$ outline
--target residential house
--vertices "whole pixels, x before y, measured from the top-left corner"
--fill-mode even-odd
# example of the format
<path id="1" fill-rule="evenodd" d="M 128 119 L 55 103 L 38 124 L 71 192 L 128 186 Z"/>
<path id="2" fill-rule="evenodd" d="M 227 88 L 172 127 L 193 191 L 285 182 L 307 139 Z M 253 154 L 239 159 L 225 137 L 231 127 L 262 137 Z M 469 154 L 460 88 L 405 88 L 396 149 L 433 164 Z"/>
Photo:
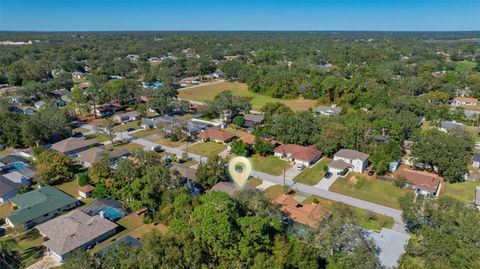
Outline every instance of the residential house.
<path id="1" fill-rule="evenodd" d="M 328 163 L 328 171 L 333 174 L 335 175 L 339 175 L 343 173 L 344 172 L 348 172 L 346 171 L 350 168 L 349 164 L 344 161 L 340 159 L 337 160 L 333 160 L 329 165 Z"/>
<path id="2" fill-rule="evenodd" d="M 58 89 L 51 92 L 56 98 L 60 98 L 64 103 L 68 103 L 71 102 L 70 96 L 71 92 L 65 89 Z"/>
<path id="3" fill-rule="evenodd" d="M 249 128 L 254 128 L 254 127 L 262 125 L 264 122 L 264 115 L 262 114 L 245 114 L 244 117 L 245 120 L 244 127 Z"/>
<path id="4" fill-rule="evenodd" d="M 96 188 L 88 184 L 84 186 L 81 186 L 79 189 L 79 195 L 80 197 L 85 199 L 86 198 L 90 198 L 92 195 L 92 193 L 95 189 Z"/>
<path id="5" fill-rule="evenodd" d="M 98 215 L 102 217 L 110 220 L 115 221 L 127 215 L 127 213 L 124 208 L 122 203 L 117 200 L 105 198 L 101 198 L 103 199 L 98 199 L 84 207 L 79 210 L 91 216 L 95 216 Z"/>
<path id="6" fill-rule="evenodd" d="M 34 176 L 35 169 L 24 162 L 20 161 L 16 161 L 14 162 L 10 162 L 5 165 L 0 165 L 0 175 L 1 175 L 9 180 L 14 183 L 19 184 L 26 186 L 30 186 L 32 180 Z M 9 159 L 4 159 L 7 161 Z M 13 156 L 15 155 L 10 155 Z"/>
<path id="7" fill-rule="evenodd" d="M 402 233 L 388 229 L 382 228 L 380 232 L 371 231 L 367 231 L 367 238 L 372 239 L 374 242 L 378 251 L 378 255 L 382 268 L 395 268 L 398 266 L 398 262 L 401 256 L 405 251 L 405 249 L 408 244 L 410 237 L 408 234 Z"/>
<path id="8" fill-rule="evenodd" d="M 140 120 L 141 116 L 139 112 L 135 111 L 132 111 L 128 112 L 115 115 L 113 118 L 115 121 L 120 122 L 128 122 L 138 120 Z"/>
<path id="9" fill-rule="evenodd" d="M 320 106 L 315 110 L 315 114 L 318 115 L 328 115 L 326 116 L 336 115 L 340 114 L 341 110 L 341 108 L 334 104 L 333 103 L 330 107 L 326 106 Z"/>
<path id="10" fill-rule="evenodd" d="M 12 204 L 18 208 L 9 214 L 6 219 L 7 224 L 11 227 L 17 227 L 19 226 L 28 229 L 58 216 L 65 212 L 75 208 L 80 204 L 78 200 L 51 186 L 47 185 L 37 189 L 17 196 L 11 199 Z"/>
<path id="11" fill-rule="evenodd" d="M 405 186 L 414 189 L 415 192 L 422 195 L 438 196 L 441 185 L 441 181 L 436 174 L 423 171 L 414 170 L 408 169 L 403 169 L 397 172 L 397 174 L 401 180 L 405 180 Z"/>
<path id="12" fill-rule="evenodd" d="M 131 61 L 136 62 L 140 59 L 140 55 L 138 54 L 130 54 L 126 56 L 127 59 Z"/>
<path id="13" fill-rule="evenodd" d="M 96 144 L 98 142 L 94 139 L 90 139 L 88 140 L 81 138 L 70 137 L 68 138 L 60 141 L 52 145 L 51 149 L 68 156 L 69 155 L 73 155 L 85 150 L 86 150 Z"/>
<path id="14" fill-rule="evenodd" d="M 198 77 L 187 77 L 180 80 L 180 86 L 185 87 L 186 87 L 194 85 L 198 85 L 200 82 L 200 78 Z"/>
<path id="15" fill-rule="evenodd" d="M 217 143 L 227 143 L 233 140 L 236 136 L 233 134 L 226 131 L 224 131 L 218 128 L 211 128 L 200 132 L 198 135 L 201 139 L 204 142 L 209 141 L 213 141 Z"/>
<path id="16" fill-rule="evenodd" d="M 480 167 L 480 154 L 474 154 L 472 158 L 472 166 L 475 168 L 479 169 Z"/>
<path id="17" fill-rule="evenodd" d="M 274 149 L 274 155 L 280 158 L 288 160 L 298 164 L 302 164 L 308 167 L 314 164 L 318 160 L 322 157 L 323 153 L 319 150 L 314 145 L 308 146 L 303 146 L 292 144 L 285 144 L 281 145 Z"/>
<path id="18" fill-rule="evenodd" d="M 104 117 L 112 115 L 120 111 L 124 111 L 124 107 L 117 105 L 103 104 L 105 105 L 100 105 L 93 107 L 92 105 L 92 109 L 91 113 L 98 117 Z"/>
<path id="19" fill-rule="evenodd" d="M 191 168 L 182 164 L 175 164 L 170 168 L 172 172 L 173 170 L 173 175 L 177 177 L 179 177 L 184 181 L 183 183 L 190 189 L 190 193 L 192 196 L 199 195 L 202 189 L 201 185 L 197 183 L 196 169 Z"/>
<path id="20" fill-rule="evenodd" d="M 329 212 L 327 211 L 318 204 L 310 204 L 302 205 L 297 202 L 294 198 L 288 195 L 280 195 L 274 202 L 281 206 L 281 209 L 284 214 L 288 215 L 288 218 L 294 221 L 307 226 L 314 227 L 321 220 L 330 216 Z"/>
<path id="21" fill-rule="evenodd" d="M 76 250 L 84 250 L 114 235 L 117 231 L 118 225 L 110 221 L 99 216 L 90 216 L 80 210 L 75 210 L 64 215 L 37 226 L 36 228 L 46 240 L 43 244 L 54 257 L 61 261 L 63 261 L 68 254 Z"/>
<path id="22" fill-rule="evenodd" d="M 444 132 L 448 132 L 455 129 L 464 129 L 464 124 L 459 122 L 453 121 L 441 121 L 439 130 L 443 131 Z"/>
<path id="23" fill-rule="evenodd" d="M 16 195 L 17 191 L 20 186 L 20 184 L 14 183 L 9 180 L 3 176 L 1 174 L 0 176 L 0 204 L 3 204 L 7 202 Z"/>
<path id="24" fill-rule="evenodd" d="M 239 192 L 243 190 L 255 189 L 255 187 L 248 183 L 241 189 L 233 182 L 220 182 L 216 184 L 210 189 L 210 191 L 214 191 L 221 192 L 228 194 L 229 196 L 233 196 L 237 194 Z"/>
<path id="25" fill-rule="evenodd" d="M 368 165 L 368 161 L 369 155 L 358 151 L 347 149 L 342 149 L 340 150 L 334 154 L 334 161 L 339 160 L 341 160 L 348 164 L 349 168 L 353 170 L 354 172 L 361 173 L 365 171 Z"/>
<path id="26" fill-rule="evenodd" d="M 79 152 L 77 158 L 85 167 L 90 167 L 101 160 L 104 155 L 108 156 L 110 163 L 110 164 L 114 164 L 116 161 L 122 157 L 125 157 L 129 155 L 128 151 L 122 149 L 112 150 L 106 149 L 99 147 L 93 147 L 83 151 Z"/>
<path id="27" fill-rule="evenodd" d="M 167 133 L 172 131 L 172 126 L 174 126 L 179 120 L 179 118 L 175 116 L 171 116 L 165 115 L 164 116 L 160 116 L 152 118 L 146 118 L 142 119 L 140 126 L 141 128 L 146 129 L 151 129 L 160 127 L 161 128 L 166 128 Z"/>
<path id="28" fill-rule="evenodd" d="M 476 189 L 475 200 L 475 204 L 479 210 L 480 208 L 480 186 L 477 186 Z"/>
<path id="29" fill-rule="evenodd" d="M 459 97 L 455 97 L 454 99 L 453 97 L 452 103 L 451 101 L 452 106 L 477 106 L 478 100 L 477 98 Z"/>
<path id="30" fill-rule="evenodd" d="M 37 110 L 42 109 L 46 106 L 46 103 L 43 101 L 38 101 L 34 103 L 34 106 Z"/>
<path id="31" fill-rule="evenodd" d="M 142 82 L 142 87 L 145 88 L 150 88 L 157 89 L 162 86 L 162 83 L 160 82 Z"/>
<path id="32" fill-rule="evenodd" d="M 207 130 L 207 129 L 212 127 L 213 125 L 206 122 L 193 119 L 189 120 L 188 120 L 186 124 L 187 131 L 192 135 L 197 135 L 202 131 Z"/>
<path id="33" fill-rule="evenodd" d="M 81 79 L 85 77 L 85 74 L 83 72 L 75 71 L 71 73 L 72 77 L 73 78 L 77 79 Z"/>

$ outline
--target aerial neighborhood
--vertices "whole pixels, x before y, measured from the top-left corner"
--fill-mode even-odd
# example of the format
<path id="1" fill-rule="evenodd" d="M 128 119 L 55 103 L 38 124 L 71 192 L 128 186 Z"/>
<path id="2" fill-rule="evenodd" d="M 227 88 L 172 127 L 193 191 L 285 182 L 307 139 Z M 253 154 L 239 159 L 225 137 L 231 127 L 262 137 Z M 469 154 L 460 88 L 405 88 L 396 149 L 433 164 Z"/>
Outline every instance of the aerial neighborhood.
<path id="1" fill-rule="evenodd" d="M 478 47 L 473 57 L 465 43 L 423 43 L 422 50 L 416 47 L 422 36 L 348 34 L 311 36 L 301 33 L 290 41 L 288 32 L 271 37 L 279 47 L 265 47 L 270 39 L 253 33 L 198 34 L 190 33 L 114 33 L 39 34 L 39 43 L 25 44 L 20 55 L 16 45 L 1 45 L 0 68 L 0 246 L 8 243 L 12 251 L 0 257 L 0 265 L 8 263 L 14 268 L 51 268 L 62 265 L 72 266 L 80 260 L 106 262 L 110 255 L 137 255 L 141 257 L 178 255 L 178 268 L 207 268 L 228 265 L 240 268 L 265 268 L 267 261 L 286 259 L 289 263 L 274 268 L 322 268 L 327 264 L 333 268 L 438 268 L 423 265 L 443 263 L 444 268 L 455 268 L 448 255 L 436 261 L 432 252 L 441 243 L 421 240 L 441 230 L 461 233 L 457 226 L 470 225 L 465 230 L 476 230 L 473 243 L 461 241 L 452 254 L 466 260 L 459 268 L 471 268 L 480 259 L 459 253 L 478 248 L 480 193 L 480 156 L 479 113 L 480 80 Z M 238 157 L 246 157 L 252 169 L 244 186 L 240 186 L 226 167 Z M 139 261 L 138 268 L 177 268 L 164 259 L 150 267 Z M 303 258 L 303 266 L 298 259 L 281 255 L 278 248 Z M 443 219 L 446 215 L 459 218 L 460 225 Z M 1 40 L 12 38 L 15 33 L 0 33 Z M 367 267 L 350 267 L 354 262 L 365 263 Z M 63 43 L 64 51 L 57 51 L 57 42 Z M 347 46 L 361 55 L 350 55 Z M 202 252 L 202 257 L 184 258 Z"/>

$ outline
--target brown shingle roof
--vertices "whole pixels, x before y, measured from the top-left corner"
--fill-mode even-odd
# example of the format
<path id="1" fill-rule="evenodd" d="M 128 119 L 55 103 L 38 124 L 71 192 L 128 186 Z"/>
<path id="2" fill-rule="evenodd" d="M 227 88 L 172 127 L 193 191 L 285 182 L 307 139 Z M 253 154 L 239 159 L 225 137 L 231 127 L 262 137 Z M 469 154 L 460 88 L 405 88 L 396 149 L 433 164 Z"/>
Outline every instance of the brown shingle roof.
<path id="1" fill-rule="evenodd" d="M 202 139 L 210 139 L 219 140 L 225 142 L 235 137 L 235 135 L 231 133 L 221 130 L 217 128 L 211 128 L 201 132 L 199 135 Z"/>
<path id="2" fill-rule="evenodd" d="M 459 102 L 472 103 L 477 103 L 478 101 L 478 99 L 476 98 L 460 97 L 456 97 L 452 100 Z"/>
<path id="3" fill-rule="evenodd" d="M 188 179 L 192 181 L 197 181 L 196 170 L 194 169 L 181 164 L 175 164 L 170 168 L 173 170 L 177 171 L 180 175 L 182 177 Z"/>
<path id="4" fill-rule="evenodd" d="M 422 171 L 418 171 L 409 169 L 403 169 L 398 172 L 398 175 L 404 176 L 408 183 L 415 185 L 416 188 L 429 191 L 434 193 L 437 191 L 441 181 L 437 176 L 436 174 L 426 172 Z"/>
<path id="5" fill-rule="evenodd" d="M 242 190 L 240 189 L 238 189 L 235 184 L 236 183 L 230 182 L 220 182 L 216 184 L 209 190 L 211 191 L 215 191 L 227 193 L 228 195 L 232 196 Z M 246 183 L 243 189 L 254 189 L 256 188 L 248 183 Z"/>
<path id="6" fill-rule="evenodd" d="M 91 191 L 95 190 L 95 187 L 92 186 L 88 184 L 89 185 L 82 186 L 79 188 L 79 192 L 86 193 L 93 192 Z"/>
<path id="7" fill-rule="evenodd" d="M 342 170 L 343 170 L 349 167 L 347 163 L 342 160 L 336 160 L 332 161 L 329 165 L 328 163 L 328 167 L 331 167 L 335 169 Z"/>
<path id="8" fill-rule="evenodd" d="M 87 163 L 93 164 L 99 162 L 104 154 L 108 154 L 109 158 L 117 158 L 122 156 L 126 154 L 128 152 L 125 150 L 120 149 L 118 150 L 110 150 L 98 147 L 94 147 L 87 150 L 78 153 L 78 159 L 84 162 L 89 162 Z"/>
<path id="9" fill-rule="evenodd" d="M 298 160 L 309 161 L 317 159 L 321 157 L 323 153 L 314 146 L 315 145 L 307 146 L 308 147 L 292 144 L 284 144 L 274 149 L 275 154 L 276 153 L 283 154 L 288 154 L 292 155 L 290 157 Z"/>
<path id="10" fill-rule="evenodd" d="M 281 208 L 284 213 L 288 214 L 290 218 L 294 221 L 313 227 L 320 221 L 324 218 L 328 217 L 329 213 L 318 204 L 314 204 L 300 205 L 295 199 L 290 196 L 286 195 L 282 195 L 275 200 L 275 204 L 276 203 L 282 206 Z"/>

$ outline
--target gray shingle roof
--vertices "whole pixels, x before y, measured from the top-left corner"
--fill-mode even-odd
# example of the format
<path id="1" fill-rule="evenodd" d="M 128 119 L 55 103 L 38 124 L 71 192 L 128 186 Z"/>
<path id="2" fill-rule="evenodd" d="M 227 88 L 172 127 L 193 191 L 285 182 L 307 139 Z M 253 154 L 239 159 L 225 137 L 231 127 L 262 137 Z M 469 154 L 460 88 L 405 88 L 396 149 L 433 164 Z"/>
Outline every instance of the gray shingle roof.
<path id="1" fill-rule="evenodd" d="M 364 161 L 368 159 L 369 157 L 369 155 L 358 151 L 347 149 L 341 149 L 333 156 L 335 156 L 343 158 L 352 159 L 352 160 L 357 159 Z"/>
<path id="2" fill-rule="evenodd" d="M 264 119 L 264 115 L 262 114 L 245 114 L 244 117 L 245 120 L 257 123 L 262 123 Z"/>
<path id="3" fill-rule="evenodd" d="M 86 147 L 97 143 L 95 139 L 92 139 L 86 140 L 82 138 L 77 138 L 72 137 L 65 139 L 56 143 L 52 145 L 52 149 L 53 149 L 59 152 L 64 153 L 72 151 Z"/>
<path id="4" fill-rule="evenodd" d="M 13 191 L 14 190 L 19 189 L 17 188 L 21 185 L 12 182 L 6 178 L 4 176 L 0 175 L 0 197 L 1 197 Z"/>
<path id="5" fill-rule="evenodd" d="M 35 227 L 43 234 L 50 239 L 42 244 L 52 251 L 62 256 L 110 232 L 118 227 L 118 225 L 108 220 L 104 219 L 99 216 L 91 216 L 79 210 L 75 210 Z"/>
<path id="6" fill-rule="evenodd" d="M 461 123 L 453 121 L 441 121 L 441 125 L 440 123 L 441 128 L 447 130 L 451 130 L 455 128 L 458 128 L 463 129 L 464 127 L 465 126 Z"/>
<path id="7" fill-rule="evenodd" d="M 348 168 L 348 164 L 342 160 L 336 160 L 332 161 L 329 165 L 328 163 L 328 167 L 335 168 L 333 169 L 343 170 L 347 168 Z"/>

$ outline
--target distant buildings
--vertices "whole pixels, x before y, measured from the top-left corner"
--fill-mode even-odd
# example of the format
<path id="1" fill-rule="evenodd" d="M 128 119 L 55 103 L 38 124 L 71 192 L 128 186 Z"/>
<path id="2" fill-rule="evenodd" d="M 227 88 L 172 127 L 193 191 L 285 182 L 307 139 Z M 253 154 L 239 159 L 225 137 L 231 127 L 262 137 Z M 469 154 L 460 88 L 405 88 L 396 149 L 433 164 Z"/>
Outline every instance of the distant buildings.
<path id="1" fill-rule="evenodd" d="M 135 111 L 132 111 L 124 113 L 114 115 L 113 119 L 118 122 L 128 122 L 138 120 L 142 119 L 141 118 L 141 116 L 139 112 Z"/>
<path id="2" fill-rule="evenodd" d="M 262 125 L 264 122 L 264 115 L 262 114 L 245 114 L 244 116 L 245 124 L 244 122 L 244 127 L 249 128 L 254 128 L 254 127 Z"/>
<path id="3" fill-rule="evenodd" d="M 454 99 L 453 97 L 452 103 L 451 101 L 452 106 L 477 106 L 478 102 L 478 100 L 477 98 L 459 97 L 455 97 Z"/>
<path id="4" fill-rule="evenodd" d="M 315 114 L 318 115 L 328 115 L 326 116 L 336 115 L 340 114 L 341 110 L 341 108 L 334 104 L 329 107 L 327 106 L 320 106 L 315 110 Z"/>

